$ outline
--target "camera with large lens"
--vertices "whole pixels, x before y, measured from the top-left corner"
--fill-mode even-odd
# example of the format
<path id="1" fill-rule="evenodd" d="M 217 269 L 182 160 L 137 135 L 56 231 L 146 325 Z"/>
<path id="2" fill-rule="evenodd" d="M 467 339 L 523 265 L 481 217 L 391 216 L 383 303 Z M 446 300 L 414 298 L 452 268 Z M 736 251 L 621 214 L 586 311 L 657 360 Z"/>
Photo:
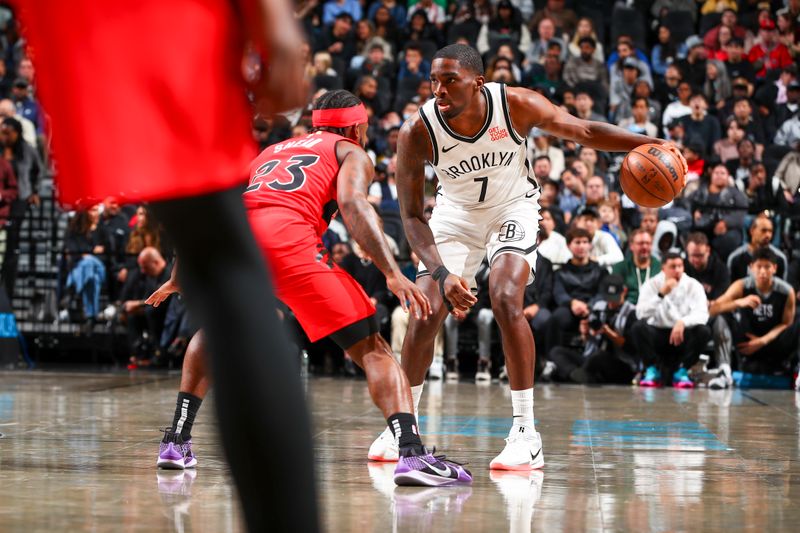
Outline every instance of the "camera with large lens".
<path id="1" fill-rule="evenodd" d="M 588 322 L 589 328 L 593 331 L 601 330 L 606 321 L 606 315 L 605 311 L 592 311 L 589 317 Z"/>

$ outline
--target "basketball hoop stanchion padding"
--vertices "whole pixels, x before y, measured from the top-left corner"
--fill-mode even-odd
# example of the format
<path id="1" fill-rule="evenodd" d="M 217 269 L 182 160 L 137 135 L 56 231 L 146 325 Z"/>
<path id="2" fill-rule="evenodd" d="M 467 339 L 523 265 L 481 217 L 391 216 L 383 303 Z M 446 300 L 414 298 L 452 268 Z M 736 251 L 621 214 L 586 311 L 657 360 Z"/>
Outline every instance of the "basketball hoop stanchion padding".
<path id="1" fill-rule="evenodd" d="M 0 368 L 6 368 L 16 366 L 22 359 L 22 353 L 19 341 L 19 333 L 15 316 L 8 297 L 4 288 L 0 285 Z"/>

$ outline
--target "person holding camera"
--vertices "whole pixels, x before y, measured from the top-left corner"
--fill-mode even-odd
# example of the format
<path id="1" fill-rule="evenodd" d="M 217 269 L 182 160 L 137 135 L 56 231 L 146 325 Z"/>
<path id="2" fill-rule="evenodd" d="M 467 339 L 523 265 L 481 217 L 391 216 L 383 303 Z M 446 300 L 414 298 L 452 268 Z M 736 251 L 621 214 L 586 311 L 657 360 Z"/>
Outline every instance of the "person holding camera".
<path id="1" fill-rule="evenodd" d="M 627 300 L 627 287 L 622 276 L 615 273 L 604 278 L 601 282 L 588 319 L 581 322 L 580 328 L 584 343 L 582 350 L 556 346 L 550 356 L 557 366 L 557 375 L 561 380 L 581 383 L 598 383 L 629 384 L 636 373 L 638 362 L 633 349 L 633 344 L 628 341 L 632 327 L 636 322 L 635 305 Z"/>

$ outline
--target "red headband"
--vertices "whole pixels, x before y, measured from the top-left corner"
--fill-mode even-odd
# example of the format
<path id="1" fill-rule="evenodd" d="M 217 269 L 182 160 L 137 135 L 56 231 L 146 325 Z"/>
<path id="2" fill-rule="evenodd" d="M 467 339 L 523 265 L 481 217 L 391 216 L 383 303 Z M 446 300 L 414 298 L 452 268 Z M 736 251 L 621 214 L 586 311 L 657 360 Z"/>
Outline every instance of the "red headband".
<path id="1" fill-rule="evenodd" d="M 353 107 L 316 110 L 312 111 L 312 123 L 313 127 L 330 127 L 343 128 L 368 122 L 368 117 L 363 103 Z"/>

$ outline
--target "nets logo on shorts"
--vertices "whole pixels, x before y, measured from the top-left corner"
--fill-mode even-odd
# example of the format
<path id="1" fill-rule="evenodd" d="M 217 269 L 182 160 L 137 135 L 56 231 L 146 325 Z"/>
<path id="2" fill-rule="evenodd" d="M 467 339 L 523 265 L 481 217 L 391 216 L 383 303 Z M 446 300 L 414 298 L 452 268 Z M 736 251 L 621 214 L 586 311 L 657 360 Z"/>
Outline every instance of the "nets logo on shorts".
<path id="1" fill-rule="evenodd" d="M 501 242 L 513 242 L 521 240 L 525 237 L 525 232 L 523 226 L 518 221 L 512 220 L 504 222 L 500 229 L 498 240 Z"/>

